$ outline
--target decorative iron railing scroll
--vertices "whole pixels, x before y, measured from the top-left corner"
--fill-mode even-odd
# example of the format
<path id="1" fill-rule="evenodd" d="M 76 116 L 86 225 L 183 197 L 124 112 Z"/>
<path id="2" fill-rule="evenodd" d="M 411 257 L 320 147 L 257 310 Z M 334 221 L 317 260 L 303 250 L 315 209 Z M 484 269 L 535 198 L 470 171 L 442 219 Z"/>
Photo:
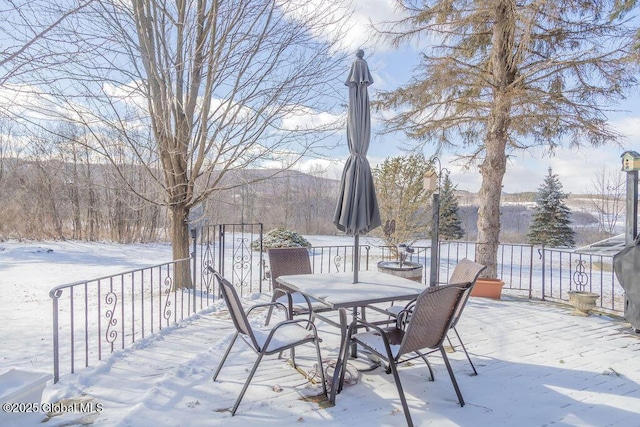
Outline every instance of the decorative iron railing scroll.
<path id="1" fill-rule="evenodd" d="M 49 293 L 53 306 L 53 324 L 54 382 L 58 381 L 61 371 L 75 372 L 77 366 L 87 367 L 100 360 L 117 349 L 122 349 L 138 340 L 176 323 L 194 313 L 192 304 L 195 298 L 201 299 L 204 294 L 193 289 L 182 289 L 174 287 L 174 273 L 177 264 L 182 263 L 189 267 L 191 259 L 180 260 L 110 276 L 53 287 Z"/>

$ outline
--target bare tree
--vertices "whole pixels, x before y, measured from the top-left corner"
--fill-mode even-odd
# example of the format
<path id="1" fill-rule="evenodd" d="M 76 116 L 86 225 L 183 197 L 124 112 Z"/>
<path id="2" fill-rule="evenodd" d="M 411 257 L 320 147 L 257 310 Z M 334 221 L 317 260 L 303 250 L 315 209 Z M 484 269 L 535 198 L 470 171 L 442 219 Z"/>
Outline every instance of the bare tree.
<path id="1" fill-rule="evenodd" d="M 514 152 L 534 146 L 544 146 L 550 151 L 564 142 L 576 147 L 586 144 L 597 146 L 618 141 L 620 135 L 607 123 L 607 112 L 635 82 L 636 69 L 632 61 L 634 28 L 632 22 L 617 7 L 623 3 L 625 8 L 632 8 L 636 2 L 565 0 L 459 0 L 397 0 L 406 17 L 383 32 L 396 44 L 417 40 L 423 48 L 421 65 L 411 81 L 399 89 L 382 94 L 381 103 L 388 108 L 402 107 L 388 122 L 389 131 L 401 131 L 418 142 L 418 147 L 433 143 L 437 149 L 452 149 L 470 164 L 477 162 L 482 177 L 476 251 L 476 259 L 487 266 L 485 277 L 496 277 L 500 224 L 500 199 L 508 157 Z"/>
<path id="2" fill-rule="evenodd" d="M 626 180 L 624 174 L 617 170 L 610 170 L 603 166 L 591 180 L 592 185 L 587 192 L 591 200 L 592 207 L 595 211 L 598 220 L 600 231 L 610 237 L 615 234 L 616 227 L 621 216 L 625 210 Z"/>
<path id="3" fill-rule="evenodd" d="M 49 238 L 64 239 L 65 202 L 60 196 L 63 192 L 64 184 L 64 164 L 56 159 L 56 151 L 54 142 L 49 139 L 47 134 L 43 134 L 39 137 L 34 138 L 31 145 L 33 164 L 35 171 L 31 181 L 25 184 L 31 188 L 30 194 L 34 196 L 35 210 L 35 215 L 33 219 L 35 223 L 44 225 L 43 229 Z"/>
<path id="4" fill-rule="evenodd" d="M 94 2 L 96 0 L 79 0 L 74 2 L 54 0 L 41 1 L 27 0 L 5 0 L 0 7 L 0 37 L 3 41 L 3 50 L 0 56 L 0 86 L 10 79 L 21 75 L 48 69 L 64 59 L 59 56 L 67 56 L 73 53 L 50 48 L 60 40 L 55 33 L 64 21 Z"/>
<path id="5" fill-rule="evenodd" d="M 83 126 L 91 148 L 117 168 L 120 179 L 143 200 L 167 207 L 171 214 L 171 237 L 174 260 L 189 257 L 189 235 L 187 219 L 191 208 L 204 201 L 214 192 L 226 189 L 223 178 L 230 170 L 261 166 L 264 161 L 282 157 L 297 158 L 313 150 L 314 144 L 335 130 L 336 125 L 308 125 L 306 119 L 318 111 L 330 110 L 336 99 L 334 88 L 343 71 L 343 58 L 333 52 L 333 43 L 317 37 L 338 15 L 332 2 L 313 10 L 299 2 L 283 2 L 276 0 L 188 0 L 171 3 L 159 0 L 132 0 L 125 2 L 97 2 L 84 9 L 62 31 L 75 30 L 75 38 L 68 42 L 82 54 L 56 71 L 61 78 L 41 89 L 56 106 L 55 110 L 39 111 Z M 125 171 L 131 164 L 143 166 L 155 185 L 141 190 Z M 178 286 L 191 286 L 187 270 L 176 275 Z"/>
<path id="6" fill-rule="evenodd" d="M 2 186 L 5 175 L 7 173 L 12 169 L 12 165 L 19 156 L 19 155 L 12 136 L 13 127 L 11 121 L 0 119 L 0 186 Z"/>
<path id="7" fill-rule="evenodd" d="M 19 214 L 20 210 L 15 208 L 18 198 L 17 191 L 13 188 L 16 184 L 17 169 L 19 168 L 20 151 L 12 137 L 13 127 L 11 121 L 0 119 L 0 188 L 3 188 L 0 192 L 0 237 L 7 236 L 15 237 L 16 229 L 16 219 L 21 218 Z"/>

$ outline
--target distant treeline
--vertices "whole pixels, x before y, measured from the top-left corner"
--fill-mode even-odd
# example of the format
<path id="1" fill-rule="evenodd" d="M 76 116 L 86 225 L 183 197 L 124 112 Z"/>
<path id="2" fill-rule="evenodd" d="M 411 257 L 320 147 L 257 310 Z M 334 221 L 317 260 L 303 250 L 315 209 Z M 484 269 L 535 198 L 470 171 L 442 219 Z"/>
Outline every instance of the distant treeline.
<path id="1" fill-rule="evenodd" d="M 17 159 L 0 159 L 0 238 L 106 240 L 126 243 L 168 240 L 168 211 L 153 200 L 144 200 L 133 193 L 151 194 L 154 182 L 143 168 L 131 167 L 125 170 L 132 176 L 137 188 L 126 188 L 118 176 L 115 168 L 101 164 L 71 163 L 52 160 L 40 161 L 28 161 Z M 263 223 L 266 230 L 283 227 L 305 234 L 336 234 L 333 217 L 339 181 L 295 171 L 285 171 L 270 179 L 260 180 L 274 171 L 252 170 L 232 171 L 225 179 L 225 186 L 234 188 L 216 192 L 203 207 L 203 217 L 207 224 L 234 223 Z M 535 193 L 524 195 L 509 195 L 508 200 L 519 199 L 523 205 L 511 204 L 501 208 L 501 241 L 513 243 L 524 243 L 532 213 L 531 202 L 535 197 Z M 464 240 L 472 240 L 476 238 L 477 207 L 469 204 L 475 195 L 461 191 L 459 215 L 465 232 Z M 581 212 L 572 212 L 572 220 L 576 227 L 580 242 L 591 242 L 598 238 L 590 227 L 598 221 L 592 214 Z"/>
<path id="2" fill-rule="evenodd" d="M 41 161 L 28 161 L 12 159 L 0 159 L 0 186 L 1 190 L 0 205 L 0 238 L 51 239 L 106 240 L 125 243 L 165 240 L 168 223 L 165 209 L 151 202 L 142 200 L 128 188 L 121 184 L 115 169 L 107 165 L 68 163 L 53 160 Z M 132 167 L 125 171 L 133 175 L 138 191 L 144 191 L 153 185 L 142 169 Z"/>
<path id="3" fill-rule="evenodd" d="M 117 168 L 102 164 L 72 163 L 53 160 L 31 161 L 0 158 L 0 239 L 56 239 L 105 240 L 126 243 L 168 240 L 168 210 L 157 200 L 150 199 L 150 195 L 162 193 L 152 191 L 156 182 L 143 167 Z M 216 192 L 202 207 L 204 224 L 263 222 L 265 229 L 284 227 L 306 234 L 330 234 L 337 231 L 332 223 L 338 182 L 295 171 L 285 171 L 267 180 L 252 182 L 273 174 L 274 171 L 262 170 L 230 171 L 223 186 L 236 188 Z M 136 188 L 128 188 L 116 173 L 123 170 L 130 175 L 128 181 L 135 183 Z M 146 200 L 135 194 L 145 194 Z"/>

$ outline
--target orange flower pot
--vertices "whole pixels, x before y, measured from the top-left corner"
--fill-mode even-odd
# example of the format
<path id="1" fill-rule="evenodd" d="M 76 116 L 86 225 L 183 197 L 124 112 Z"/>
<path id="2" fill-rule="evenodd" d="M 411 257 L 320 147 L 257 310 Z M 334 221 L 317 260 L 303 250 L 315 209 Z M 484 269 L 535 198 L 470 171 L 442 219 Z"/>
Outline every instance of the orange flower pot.
<path id="1" fill-rule="evenodd" d="M 500 300 L 501 296 L 502 289 L 505 283 L 501 279 L 478 278 L 471 292 L 471 296 L 488 298 Z"/>

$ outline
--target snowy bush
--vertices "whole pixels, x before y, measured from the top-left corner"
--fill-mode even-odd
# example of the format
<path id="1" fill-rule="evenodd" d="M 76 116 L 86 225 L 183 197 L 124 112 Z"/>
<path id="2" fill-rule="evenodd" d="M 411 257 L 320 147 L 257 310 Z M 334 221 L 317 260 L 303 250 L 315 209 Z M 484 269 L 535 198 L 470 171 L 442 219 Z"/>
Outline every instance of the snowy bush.
<path id="1" fill-rule="evenodd" d="M 311 244 L 300 234 L 284 228 L 279 228 L 272 230 L 263 235 L 262 246 L 264 251 L 270 248 L 295 247 L 303 247 L 310 248 Z M 251 245 L 251 249 L 255 251 L 260 251 L 260 240 L 254 240 Z"/>

